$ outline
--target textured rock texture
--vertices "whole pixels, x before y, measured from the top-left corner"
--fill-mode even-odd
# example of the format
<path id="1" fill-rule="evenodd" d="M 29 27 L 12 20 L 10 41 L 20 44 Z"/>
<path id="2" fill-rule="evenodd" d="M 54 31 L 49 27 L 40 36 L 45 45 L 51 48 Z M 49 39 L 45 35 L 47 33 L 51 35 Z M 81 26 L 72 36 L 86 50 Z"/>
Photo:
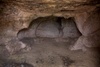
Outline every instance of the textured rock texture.
<path id="1" fill-rule="evenodd" d="M 81 34 L 78 29 L 76 25 L 74 20 L 70 18 L 67 20 L 63 19 L 62 23 L 63 22 L 64 29 L 63 27 L 63 36 L 64 38 L 71 37 L 73 38 L 81 36 Z"/>
<path id="2" fill-rule="evenodd" d="M 46 17 L 35 19 L 37 20 L 32 21 L 28 28 L 20 30 L 17 35 L 18 38 L 20 39 L 28 37 L 32 37 L 30 38 L 34 37 L 34 38 L 38 37 L 42 37 L 57 38 L 61 38 L 59 37 L 63 38 L 67 38 L 70 37 L 74 38 L 75 37 L 79 37 L 81 35 L 77 28 L 77 27 L 74 21 L 72 20 L 74 19 L 68 18 L 70 19 L 66 19 L 62 17 L 58 17 L 48 16 L 50 17 Z"/>
<path id="3" fill-rule="evenodd" d="M 100 31 L 100 11 L 99 13 L 100 9 L 100 0 L 58 0 L 60 1 L 56 0 L 0 0 L 0 44 L 7 42 L 8 42 L 14 38 L 18 37 L 17 36 L 17 33 L 21 30 L 29 27 L 30 23 L 35 19 L 41 17 L 53 16 L 60 17 L 68 18 L 73 17 L 78 28 L 82 35 L 78 40 L 73 48 L 72 47 L 73 51 L 75 49 L 79 49 L 75 47 L 75 46 L 79 46 L 80 45 L 79 42 L 82 41 L 81 44 L 83 45 L 86 45 L 91 42 L 92 40 L 90 40 L 92 38 L 96 38 L 94 39 L 93 39 L 93 43 L 88 46 L 90 46 L 95 43 L 94 41 L 99 40 L 100 34 L 99 35 Z M 89 43 L 85 43 L 83 44 L 83 42 L 88 42 Z M 40 33 L 37 34 L 40 36 Z M 82 49 L 82 48 L 83 47 L 79 48 Z M 83 37 L 85 38 L 81 38 L 82 37 Z M 88 40 L 88 36 L 89 38 Z M 82 40 L 84 39 L 84 41 Z M 44 35 L 44 32 L 43 33 Z"/>
<path id="4" fill-rule="evenodd" d="M 100 16 L 100 11 L 99 13 L 100 9 L 96 8 L 98 9 L 96 9 L 92 12 L 84 14 L 85 13 L 79 14 L 77 14 L 75 18 L 76 18 L 76 23 L 78 28 L 82 34 L 82 35 L 78 40 L 75 45 L 72 49 L 76 49 L 79 47 L 76 47 L 82 45 L 88 47 L 88 46 L 91 47 L 89 46 L 93 47 L 100 46 L 100 41 L 99 43 L 100 35 L 100 18 L 99 20 Z"/>

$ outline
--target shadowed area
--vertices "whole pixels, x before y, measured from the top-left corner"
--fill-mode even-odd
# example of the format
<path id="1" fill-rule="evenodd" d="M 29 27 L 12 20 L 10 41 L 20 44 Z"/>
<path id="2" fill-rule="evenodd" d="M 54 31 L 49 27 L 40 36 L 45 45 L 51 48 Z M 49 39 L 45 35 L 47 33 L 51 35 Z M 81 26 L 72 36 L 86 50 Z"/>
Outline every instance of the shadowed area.
<path id="1" fill-rule="evenodd" d="M 81 34 L 78 30 L 76 25 L 73 19 L 74 18 L 70 18 L 66 19 L 62 17 L 58 17 L 50 16 L 48 17 L 41 17 L 32 21 L 28 28 L 20 30 L 17 35 L 19 39 L 26 37 L 42 37 L 57 38 L 63 38 L 72 37 L 72 38 L 81 36 Z"/>

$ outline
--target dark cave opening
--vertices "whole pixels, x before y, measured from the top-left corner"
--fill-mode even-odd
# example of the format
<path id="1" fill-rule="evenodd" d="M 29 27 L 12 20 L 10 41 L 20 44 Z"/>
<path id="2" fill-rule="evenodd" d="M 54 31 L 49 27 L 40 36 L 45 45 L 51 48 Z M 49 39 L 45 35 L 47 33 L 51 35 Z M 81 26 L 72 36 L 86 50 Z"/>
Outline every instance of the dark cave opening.
<path id="1" fill-rule="evenodd" d="M 49 16 L 47 17 L 40 17 L 36 19 L 31 22 L 28 28 L 22 29 L 19 31 L 17 35 L 20 40 L 20 38 L 29 37 L 34 37 L 32 38 L 37 37 L 41 37 L 56 38 L 60 38 L 58 37 L 62 38 L 66 38 L 69 37 L 74 38 L 72 37 L 77 37 L 81 36 L 81 34 L 78 29 L 76 25 L 74 20 L 72 19 L 74 18 L 70 18 L 66 19 L 63 17 L 59 17 Z"/>

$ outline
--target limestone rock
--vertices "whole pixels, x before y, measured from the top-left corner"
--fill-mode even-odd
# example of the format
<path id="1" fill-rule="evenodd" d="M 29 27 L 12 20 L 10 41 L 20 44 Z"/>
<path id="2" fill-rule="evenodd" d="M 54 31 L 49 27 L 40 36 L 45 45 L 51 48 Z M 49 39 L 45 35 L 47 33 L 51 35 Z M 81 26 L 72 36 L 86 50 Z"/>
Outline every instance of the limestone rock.
<path id="1" fill-rule="evenodd" d="M 99 20 L 100 15 L 99 11 L 100 9 L 97 9 L 95 10 L 89 14 L 86 13 L 85 15 L 84 13 L 77 16 L 76 23 L 78 27 L 78 28 L 82 34 L 82 35 L 77 41 L 75 45 L 73 46 L 75 50 L 80 49 L 84 48 L 83 47 L 82 45 L 84 45 L 86 47 L 91 47 L 98 46 L 100 43 L 99 41 L 100 37 L 100 18 Z M 83 22 L 82 20 L 83 18 Z"/>
<path id="2" fill-rule="evenodd" d="M 9 52 L 11 54 L 16 54 L 14 53 L 21 51 L 19 50 L 23 49 L 27 47 L 26 44 L 25 44 L 17 39 L 13 39 L 8 42 L 6 44 L 5 42 L 6 48 Z"/>
<path id="3" fill-rule="evenodd" d="M 35 67 L 33 65 L 26 63 L 19 63 L 11 62 L 7 62 L 9 63 L 4 63 L 3 67 Z"/>
<path id="4" fill-rule="evenodd" d="M 84 51 L 88 50 L 87 49 L 87 48 L 94 47 L 100 47 L 100 40 L 99 42 L 100 37 L 100 33 L 98 34 L 95 33 L 95 35 L 87 36 L 83 36 L 79 37 L 79 38 L 74 45 L 74 46 L 71 47 L 71 50 L 77 50 L 82 49 Z"/>
<path id="5" fill-rule="evenodd" d="M 74 19 L 69 18 L 71 19 L 64 19 L 62 22 L 64 27 L 63 28 L 63 38 L 71 37 L 75 38 L 73 37 L 79 37 L 81 35 L 74 21 L 72 20 Z"/>
<path id="6" fill-rule="evenodd" d="M 92 12 L 90 14 L 86 13 L 77 14 L 75 18 L 76 18 L 76 23 L 78 27 L 78 28 L 80 31 L 84 36 L 87 36 L 95 32 L 100 29 L 100 21 L 99 16 L 100 18 L 100 12 L 99 14 L 100 9 L 96 8 L 98 9 L 96 9 Z"/>
<path id="7" fill-rule="evenodd" d="M 56 0 L 28 0 L 30 1 L 24 0 L 1 0 L 0 3 L 0 43 L 2 40 L 2 44 L 4 41 L 4 43 L 11 40 L 13 38 L 17 38 L 17 35 L 19 31 L 25 28 L 25 29 L 28 28 L 32 20 L 35 20 L 36 18 L 43 17 L 52 16 L 68 18 L 71 17 L 75 18 L 75 22 L 77 26 L 77 27 L 83 36 L 88 36 L 94 33 L 100 29 L 100 11 L 99 13 L 100 9 L 100 0 L 94 0 L 96 1 L 92 0 L 58 0 L 60 1 Z M 57 37 L 58 35 L 58 31 L 56 27 L 54 26 L 55 24 L 52 25 L 52 24 L 44 22 L 45 23 L 41 24 L 40 25 L 37 30 L 36 35 L 34 35 L 34 31 L 29 30 L 29 32 L 33 32 L 33 33 L 29 35 L 33 35 L 34 38 L 37 34 L 37 36 L 46 36 L 51 37 L 52 35 L 52 37 L 56 36 Z M 24 32 L 27 30 L 23 31 L 24 35 L 28 37 L 28 35 L 26 35 L 30 33 Z M 47 29 L 46 28 L 44 25 L 52 27 L 51 29 Z M 47 31 L 50 32 L 50 34 L 45 32 Z M 21 37 L 23 37 L 23 35 L 18 35 Z M 41 30 L 42 25 L 44 27 L 42 28 Z M 55 32 L 53 33 L 51 33 L 51 32 L 52 29 L 52 32 Z M 45 35 L 43 34 L 45 33 L 47 34 Z M 43 28 L 45 29 L 44 31 Z M 51 30 L 50 31 L 49 31 L 47 30 Z"/>
<path id="8" fill-rule="evenodd" d="M 58 29 L 59 25 L 56 21 L 56 18 L 53 17 L 49 18 L 50 17 L 43 19 L 43 22 L 41 22 L 36 31 L 36 36 L 39 37 L 51 37 L 49 38 L 55 37 L 59 37 L 59 30 Z"/>

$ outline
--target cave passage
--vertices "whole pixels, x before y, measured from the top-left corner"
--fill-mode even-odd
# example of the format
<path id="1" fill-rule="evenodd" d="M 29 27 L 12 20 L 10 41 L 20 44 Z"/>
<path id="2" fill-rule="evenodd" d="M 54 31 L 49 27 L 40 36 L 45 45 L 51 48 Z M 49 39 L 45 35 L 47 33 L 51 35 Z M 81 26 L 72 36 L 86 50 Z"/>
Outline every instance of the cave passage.
<path id="1" fill-rule="evenodd" d="M 34 20 L 33 20 L 27 29 L 23 29 L 18 32 L 18 38 L 31 37 L 41 37 L 56 38 L 66 38 L 71 37 L 71 38 L 75 37 L 79 37 L 81 34 L 77 28 L 77 27 L 73 19 L 74 18 L 70 18 L 66 19 L 62 17 L 58 17 L 50 16 L 48 17 L 41 17 Z"/>
<path id="2" fill-rule="evenodd" d="M 36 19 L 31 22 L 28 28 L 22 29 L 18 32 L 17 36 L 18 40 L 14 39 L 8 42 L 6 47 L 8 47 L 8 50 L 15 51 L 11 53 L 15 55 L 11 55 L 10 54 L 9 59 L 7 63 L 6 60 L 0 60 L 2 66 L 1 67 L 13 66 L 17 67 L 17 66 L 34 67 L 49 67 L 47 66 L 54 67 L 93 67 L 91 66 L 96 67 L 97 65 L 97 58 L 94 58 L 97 56 L 97 51 L 91 49 L 86 51 L 87 52 L 77 51 L 71 51 L 70 48 L 72 46 L 76 43 L 79 37 L 81 37 L 81 34 L 77 28 L 77 27 L 73 18 L 70 18 L 66 19 L 62 17 L 58 17 L 51 16 L 47 17 L 41 17 Z M 0 53 L 6 53 L 8 51 L 3 51 L 3 49 L 0 45 L 1 50 L 0 48 L 1 52 Z M 22 47 L 23 49 L 19 48 Z M 4 54 L 2 54 L 3 57 Z M 22 62 L 24 61 L 25 63 Z M 78 47 L 80 47 L 79 45 Z M 9 54 L 8 52 L 7 54 Z M 95 53 L 95 57 L 94 56 Z M 24 47 L 26 48 L 23 48 Z M 15 61 L 12 61 L 13 60 Z"/>

